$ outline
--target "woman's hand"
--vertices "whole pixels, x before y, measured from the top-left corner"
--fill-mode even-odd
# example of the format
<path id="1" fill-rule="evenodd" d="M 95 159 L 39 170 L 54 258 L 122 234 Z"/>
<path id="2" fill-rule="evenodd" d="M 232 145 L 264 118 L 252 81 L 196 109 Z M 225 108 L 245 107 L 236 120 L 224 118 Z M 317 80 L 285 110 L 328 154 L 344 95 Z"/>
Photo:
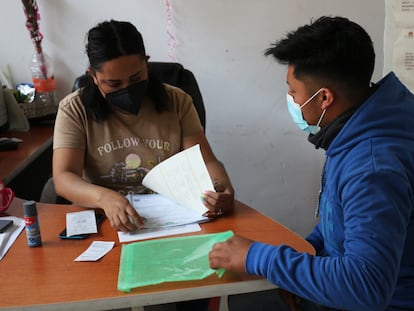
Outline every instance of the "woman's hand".
<path id="1" fill-rule="evenodd" d="M 125 197 L 121 194 L 111 189 L 89 183 L 82 178 L 82 174 L 84 166 L 84 152 L 82 149 L 58 148 L 53 152 L 53 173 L 55 188 L 57 193 L 77 205 L 90 208 L 99 208 L 103 209 L 113 228 L 113 229 L 124 232 L 133 231 L 144 226 L 143 220 Z"/>
<path id="2" fill-rule="evenodd" d="M 98 203 L 99 207 L 103 209 L 113 229 L 124 232 L 134 231 L 140 229 L 144 227 L 144 223 L 143 218 L 139 216 L 139 215 L 126 198 L 119 193 L 108 189 L 104 191 Z"/>
<path id="3" fill-rule="evenodd" d="M 205 136 L 203 130 L 191 136 L 183 137 L 183 149 L 187 149 L 199 143 L 202 155 L 211 179 L 213 180 L 215 191 L 206 191 L 201 194 L 203 202 L 208 209 L 204 216 L 212 218 L 228 213 L 234 209 L 234 190 L 223 164 L 217 160 Z"/>
<path id="4" fill-rule="evenodd" d="M 229 213 L 233 210 L 234 206 L 234 192 L 231 187 L 227 188 L 221 184 L 216 184 L 214 185 L 216 192 L 212 191 L 207 191 L 203 193 L 203 203 L 209 210 L 203 215 L 210 218 L 214 218 Z"/>
<path id="5" fill-rule="evenodd" d="M 227 270 L 241 273 L 245 273 L 245 267 L 247 255 L 249 249 L 253 241 L 239 236 L 233 236 L 225 242 L 216 243 L 208 254 L 210 267 L 213 269 L 223 268 Z"/>

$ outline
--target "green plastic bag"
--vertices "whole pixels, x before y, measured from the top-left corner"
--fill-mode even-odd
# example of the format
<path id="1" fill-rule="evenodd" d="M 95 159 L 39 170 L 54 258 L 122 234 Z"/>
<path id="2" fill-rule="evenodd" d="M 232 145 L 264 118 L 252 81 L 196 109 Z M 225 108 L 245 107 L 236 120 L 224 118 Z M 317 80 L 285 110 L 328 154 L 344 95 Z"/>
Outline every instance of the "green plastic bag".
<path id="1" fill-rule="evenodd" d="M 228 231 L 219 233 L 200 235 L 187 236 L 174 238 L 168 238 L 125 244 L 122 246 L 118 279 L 118 290 L 126 292 L 130 292 L 132 288 L 174 281 L 199 280 L 215 273 L 220 277 L 225 273 L 224 269 L 213 270 L 209 267 L 208 254 L 214 244 L 218 242 L 223 242 L 233 236 L 233 231 Z"/>

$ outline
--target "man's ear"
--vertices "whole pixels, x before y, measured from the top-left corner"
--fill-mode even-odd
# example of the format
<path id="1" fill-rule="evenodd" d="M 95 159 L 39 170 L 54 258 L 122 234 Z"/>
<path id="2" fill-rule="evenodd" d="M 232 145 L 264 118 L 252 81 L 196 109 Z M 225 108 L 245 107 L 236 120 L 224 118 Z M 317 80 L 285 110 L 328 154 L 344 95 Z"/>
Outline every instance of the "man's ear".
<path id="1" fill-rule="evenodd" d="M 335 94 L 328 88 L 322 88 L 321 92 L 322 96 L 322 100 L 321 109 L 324 110 L 330 107 L 333 105 L 335 98 Z"/>

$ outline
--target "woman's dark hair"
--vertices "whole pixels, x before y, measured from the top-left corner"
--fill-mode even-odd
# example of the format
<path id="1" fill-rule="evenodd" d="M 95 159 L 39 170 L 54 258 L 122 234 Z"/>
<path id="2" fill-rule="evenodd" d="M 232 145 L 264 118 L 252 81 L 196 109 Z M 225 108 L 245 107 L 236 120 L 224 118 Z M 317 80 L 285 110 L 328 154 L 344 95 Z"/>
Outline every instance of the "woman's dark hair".
<path id="1" fill-rule="evenodd" d="M 313 22 L 287 34 L 286 38 L 279 41 L 266 50 L 265 55 L 272 55 L 280 64 L 294 65 L 294 74 L 297 79 L 304 79 L 307 77 L 312 77 L 318 79 L 322 82 L 330 81 L 340 87 L 349 94 L 357 92 L 363 92 L 369 87 L 374 68 L 375 60 L 375 54 L 372 41 L 367 32 L 359 25 L 343 17 L 334 17 L 322 16 Z"/>
<path id="2" fill-rule="evenodd" d="M 104 63 L 111 60 L 122 56 L 131 55 L 135 55 L 145 58 L 146 54 L 142 36 L 138 30 L 129 22 L 111 20 L 100 23 L 96 26 L 90 29 L 87 35 L 86 52 L 89 60 L 90 66 L 93 72 L 100 71 Z M 105 120 L 109 111 L 109 106 L 91 77 L 87 81 L 81 91 L 80 96 L 83 103 L 89 116 L 93 118 L 97 122 Z M 161 81 L 149 71 L 148 78 L 148 89 L 147 94 L 151 99 L 157 112 L 161 112 L 169 109 L 168 95 Z"/>

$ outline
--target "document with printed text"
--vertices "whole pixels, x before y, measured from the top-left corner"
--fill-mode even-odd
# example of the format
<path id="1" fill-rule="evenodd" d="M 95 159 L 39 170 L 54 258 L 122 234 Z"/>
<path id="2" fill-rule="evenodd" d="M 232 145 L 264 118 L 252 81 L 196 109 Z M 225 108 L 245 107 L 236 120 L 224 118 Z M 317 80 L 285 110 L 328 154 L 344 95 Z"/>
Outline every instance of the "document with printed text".
<path id="1" fill-rule="evenodd" d="M 97 227 L 95 213 L 93 210 L 84 210 L 86 211 L 75 212 L 71 212 L 66 214 L 66 222 L 67 236 L 77 235 L 80 234 L 97 233 Z"/>
<path id="2" fill-rule="evenodd" d="M 129 195 L 127 197 L 140 216 L 145 218 L 145 229 L 151 229 L 172 227 L 194 223 L 199 223 L 208 221 L 210 219 L 195 211 L 187 208 L 159 194 L 138 194 L 136 195 Z"/>
<path id="3" fill-rule="evenodd" d="M 96 261 L 98 260 L 108 253 L 113 247 L 115 243 L 116 242 L 110 241 L 93 241 L 87 250 L 86 250 L 74 260 L 77 261 Z"/>
<path id="4" fill-rule="evenodd" d="M 144 178 L 142 184 L 146 187 L 189 209 L 196 211 L 200 215 L 204 214 L 207 210 L 201 199 L 203 192 L 207 190 L 214 191 L 214 187 L 203 159 L 199 145 L 194 146 L 182 151 L 165 160 L 150 170 Z"/>
<path id="5" fill-rule="evenodd" d="M 1 217 L 1 219 L 6 220 L 11 220 L 13 221 L 13 225 L 4 232 L 0 234 L 0 260 L 2 259 L 13 244 L 25 226 L 25 224 L 24 219 L 13 216 L 4 216 L 6 217 Z"/>
<path id="6" fill-rule="evenodd" d="M 142 184 L 157 193 L 155 194 L 130 194 L 126 196 L 141 217 L 145 217 L 145 226 L 143 229 L 128 233 L 118 232 L 120 242 L 132 241 L 197 231 L 202 230 L 198 224 L 210 220 L 203 214 L 208 210 L 205 206 L 202 199 L 202 193 L 207 190 L 211 191 L 215 191 L 206 166 L 203 159 L 199 145 L 195 145 L 165 160 L 152 169 L 145 177 Z"/>

